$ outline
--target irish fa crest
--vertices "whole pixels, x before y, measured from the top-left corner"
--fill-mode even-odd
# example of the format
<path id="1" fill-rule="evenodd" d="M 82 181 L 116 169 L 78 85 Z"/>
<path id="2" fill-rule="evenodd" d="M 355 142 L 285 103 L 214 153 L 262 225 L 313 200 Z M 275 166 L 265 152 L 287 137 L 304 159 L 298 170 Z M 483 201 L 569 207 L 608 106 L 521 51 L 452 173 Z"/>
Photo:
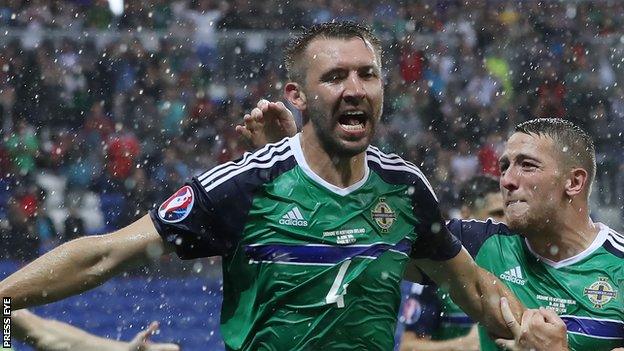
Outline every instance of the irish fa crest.
<path id="1" fill-rule="evenodd" d="M 386 233 L 393 224 L 396 218 L 396 214 L 385 201 L 385 198 L 380 198 L 377 204 L 371 211 L 372 218 L 381 229 L 383 233 Z"/>
<path id="2" fill-rule="evenodd" d="M 588 297 L 591 302 L 593 303 L 596 308 L 602 308 L 606 304 L 617 297 L 617 290 L 614 290 L 605 277 L 599 277 L 597 281 L 593 283 L 588 287 L 584 289 L 584 295 Z"/>

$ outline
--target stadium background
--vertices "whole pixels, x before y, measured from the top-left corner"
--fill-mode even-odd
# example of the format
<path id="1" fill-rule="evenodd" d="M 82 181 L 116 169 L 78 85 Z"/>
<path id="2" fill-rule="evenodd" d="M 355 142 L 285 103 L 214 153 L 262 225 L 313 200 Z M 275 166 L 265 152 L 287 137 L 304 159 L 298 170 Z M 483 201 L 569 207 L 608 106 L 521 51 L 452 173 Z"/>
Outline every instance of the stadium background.
<path id="1" fill-rule="evenodd" d="M 621 230 L 623 208 L 624 81 L 624 3 L 617 1 L 382 1 L 344 0 L 282 1 L 152 0 L 126 3 L 122 13 L 113 13 L 107 1 L 94 0 L 54 1 L 0 1 L 0 173 L 0 274 L 1 278 L 53 247 L 77 236 L 108 232 L 129 223 L 171 194 L 185 179 L 219 163 L 238 157 L 245 149 L 232 129 L 260 98 L 279 99 L 284 78 L 281 50 L 290 33 L 305 25 L 332 20 L 353 20 L 370 24 L 385 43 L 384 72 L 387 81 L 383 120 L 374 143 L 387 151 L 392 150 L 419 164 L 433 185 L 448 216 L 456 215 L 459 203 L 457 192 L 464 181 L 477 174 L 498 174 L 496 161 L 506 135 L 515 124 L 533 117 L 565 117 L 583 126 L 595 138 L 598 156 L 598 174 L 592 199 L 593 217 Z M 218 326 L 221 288 L 219 259 L 206 259 L 184 262 L 167 257 L 154 266 L 131 272 L 81 296 L 35 309 L 38 314 L 70 322 L 96 334 L 127 340 L 151 320 L 161 320 L 161 334 L 155 339 L 178 342 L 184 350 L 222 350 Z"/>

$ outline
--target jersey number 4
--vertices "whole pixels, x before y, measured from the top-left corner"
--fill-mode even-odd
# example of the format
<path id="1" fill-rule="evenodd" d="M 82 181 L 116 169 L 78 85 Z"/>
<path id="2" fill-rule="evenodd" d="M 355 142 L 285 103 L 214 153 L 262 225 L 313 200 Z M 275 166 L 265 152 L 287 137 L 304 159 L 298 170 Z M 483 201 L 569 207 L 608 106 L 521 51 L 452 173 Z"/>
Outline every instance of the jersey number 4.
<path id="1" fill-rule="evenodd" d="M 342 308 L 345 306 L 344 301 L 344 296 L 347 291 L 348 284 L 342 284 L 348 268 L 352 260 L 346 260 L 340 265 L 338 273 L 328 293 L 325 298 L 326 304 L 331 304 L 336 303 L 338 308 Z M 337 294 L 338 291 L 341 286 L 343 288 L 341 293 Z"/>

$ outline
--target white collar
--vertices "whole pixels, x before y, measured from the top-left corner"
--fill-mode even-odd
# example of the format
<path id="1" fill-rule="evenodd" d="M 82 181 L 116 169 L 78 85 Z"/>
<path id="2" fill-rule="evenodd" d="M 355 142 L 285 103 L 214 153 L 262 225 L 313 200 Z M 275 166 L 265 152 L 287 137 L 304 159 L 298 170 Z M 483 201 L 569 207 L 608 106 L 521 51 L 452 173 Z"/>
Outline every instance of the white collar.
<path id="1" fill-rule="evenodd" d="M 316 174 L 312 170 L 305 159 L 301 145 L 301 133 L 298 133 L 289 140 L 292 151 L 298 164 L 305 174 L 309 177 L 316 183 L 332 192 L 341 196 L 345 196 L 355 191 L 365 184 L 369 177 L 370 171 L 367 157 L 366 155 L 364 165 L 365 169 L 363 178 L 357 182 L 345 188 L 341 188 L 326 181 Z"/>
<path id="2" fill-rule="evenodd" d="M 609 227 L 601 223 L 597 222 L 595 224 L 599 227 L 599 231 L 592 243 L 589 246 L 579 253 L 571 257 L 564 259 L 560 261 L 554 261 L 550 259 L 543 257 L 533 250 L 530 245 L 528 239 L 525 238 L 525 242 L 528 249 L 533 255 L 541 261 L 550 266 L 556 269 L 574 264 L 584 259 L 594 252 L 597 249 L 602 246 L 606 239 L 609 231 Z"/>

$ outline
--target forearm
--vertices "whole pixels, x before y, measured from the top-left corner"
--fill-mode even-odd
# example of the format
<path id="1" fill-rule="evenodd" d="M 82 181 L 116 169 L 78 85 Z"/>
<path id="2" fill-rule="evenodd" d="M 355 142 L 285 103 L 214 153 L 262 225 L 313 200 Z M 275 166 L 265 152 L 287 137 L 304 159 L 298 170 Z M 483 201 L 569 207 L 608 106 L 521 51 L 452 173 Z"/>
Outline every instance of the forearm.
<path id="1" fill-rule="evenodd" d="M 507 326 L 500 310 L 500 300 L 502 296 L 507 297 L 517 318 L 521 318 L 521 315 L 524 308 L 511 291 L 491 273 L 475 265 L 474 276 L 465 281 L 450 281 L 450 290 L 451 297 L 467 314 L 487 328 L 491 334 L 503 337 L 511 337 L 511 333 Z"/>
<path id="2" fill-rule="evenodd" d="M 466 346 L 466 337 L 460 337 L 448 340 L 433 340 L 422 338 L 415 337 L 407 340 L 402 340 L 400 347 L 400 351 L 464 351 L 468 349 Z"/>
<path id="3" fill-rule="evenodd" d="M 39 350 L 54 351 L 69 351 L 73 350 L 90 351 L 128 351 L 128 343 L 99 337 L 67 324 L 53 320 L 44 320 L 47 337 L 39 340 L 36 345 Z"/>
<path id="4" fill-rule="evenodd" d="M 462 249 L 456 257 L 446 261 L 419 260 L 415 261 L 421 269 L 441 287 L 445 287 L 449 291 L 454 302 L 458 304 L 472 319 L 481 323 L 492 334 L 498 337 L 510 338 L 511 334 L 503 318 L 500 308 L 500 298 L 504 296 L 508 297 L 511 308 L 516 317 L 520 320 L 523 310 L 523 306 L 504 284 L 490 273 L 476 265 L 465 249 Z"/>
<path id="5" fill-rule="evenodd" d="M 90 351 L 117 351 L 128 350 L 128 343 L 98 337 L 70 325 L 58 321 L 45 319 L 37 316 L 25 310 L 15 312 L 13 318 L 16 335 L 23 341 L 35 347 L 39 350 L 50 351 L 69 351 L 73 350 Z"/>
<path id="6" fill-rule="evenodd" d="M 408 263 L 405 268 L 403 275 L 403 279 L 409 282 L 423 284 L 423 274 L 421 270 L 418 265 L 417 261 L 411 258 L 410 258 Z"/>
<path id="7" fill-rule="evenodd" d="M 107 245 L 105 236 L 81 238 L 71 241 L 60 246 L 32 262 L 0 283 L 0 296 L 7 296 L 12 297 L 12 302 L 15 309 L 48 303 L 89 289 L 100 284 L 110 276 L 111 270 L 106 264 L 106 258 L 109 253 L 106 246 Z"/>
<path id="8" fill-rule="evenodd" d="M 157 255 L 163 252 L 163 245 L 158 234 L 154 234 L 154 230 L 149 218 L 145 217 L 130 226 L 112 234 L 79 238 L 64 244 L 47 253 L 10 276 L 0 283 L 0 296 L 12 297 L 13 308 L 17 309 L 52 302 L 87 290 L 100 284 L 127 267 L 147 260 L 149 251 Z"/>

